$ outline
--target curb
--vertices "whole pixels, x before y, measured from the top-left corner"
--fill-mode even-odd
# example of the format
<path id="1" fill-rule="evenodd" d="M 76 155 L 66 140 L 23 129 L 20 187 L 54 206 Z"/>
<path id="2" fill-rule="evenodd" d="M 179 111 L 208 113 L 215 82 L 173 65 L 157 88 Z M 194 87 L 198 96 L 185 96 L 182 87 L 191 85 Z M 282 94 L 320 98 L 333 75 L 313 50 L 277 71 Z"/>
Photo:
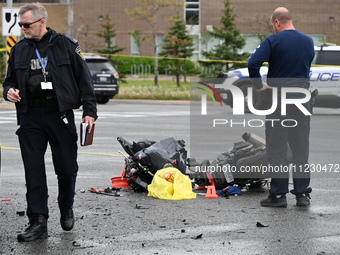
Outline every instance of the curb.
<path id="1" fill-rule="evenodd" d="M 111 99 L 110 102 L 121 103 L 129 103 L 133 104 L 137 103 L 144 104 L 157 104 L 161 103 L 164 104 L 183 105 L 190 105 L 190 100 L 157 100 L 139 99 Z M 6 101 L 2 98 L 0 98 L 0 110 L 15 110 L 15 104 L 11 102 L 7 101 Z M 97 106 L 98 107 L 99 103 Z"/>
<path id="2" fill-rule="evenodd" d="M 2 98 L 0 98 L 0 110 L 5 110 L 3 109 L 9 110 L 7 109 L 15 110 L 15 104 L 11 102 L 7 101 L 6 101 Z"/>

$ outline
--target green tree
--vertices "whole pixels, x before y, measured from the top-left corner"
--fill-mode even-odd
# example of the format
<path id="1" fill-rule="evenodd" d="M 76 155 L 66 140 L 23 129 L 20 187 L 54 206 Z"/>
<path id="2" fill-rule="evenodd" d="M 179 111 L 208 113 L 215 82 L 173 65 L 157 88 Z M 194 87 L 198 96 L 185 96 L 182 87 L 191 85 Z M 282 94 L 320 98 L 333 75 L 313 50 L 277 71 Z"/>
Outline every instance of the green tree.
<path id="1" fill-rule="evenodd" d="M 106 44 L 106 48 L 99 49 L 95 49 L 96 52 L 103 54 L 107 54 L 107 55 L 110 60 L 110 61 L 117 70 L 119 74 L 120 78 L 120 81 L 125 82 L 124 79 L 128 70 L 124 70 L 119 66 L 124 66 L 124 63 L 114 58 L 113 55 L 124 50 L 125 48 L 123 47 L 119 47 L 114 45 L 114 41 L 113 41 L 116 35 L 116 33 L 114 27 L 115 26 L 111 21 L 109 14 L 106 14 L 105 18 L 104 19 L 105 23 L 100 25 L 103 29 L 96 34 L 99 37 L 104 38 Z"/>
<path id="2" fill-rule="evenodd" d="M 185 75 L 185 65 L 186 59 L 191 57 L 193 52 L 193 39 L 188 35 L 185 24 L 178 12 L 171 20 L 174 23 L 170 26 L 168 34 L 163 39 L 164 44 L 163 46 L 163 50 L 160 54 L 161 56 L 170 57 L 174 58 L 175 67 L 173 69 L 174 73 L 176 77 L 176 81 L 177 87 L 180 87 L 180 75 L 184 73 Z M 184 68 L 183 72 L 181 69 L 181 65 L 183 63 Z M 179 60 L 183 58 L 183 61 Z"/>
<path id="3" fill-rule="evenodd" d="M 226 71 L 230 69 L 229 63 L 221 62 L 217 60 L 243 61 L 249 57 L 249 53 L 241 53 L 240 50 L 245 46 L 246 42 L 244 37 L 240 34 L 240 30 L 235 26 L 235 20 L 236 14 L 234 14 L 234 9 L 231 5 L 229 0 L 224 0 L 224 9 L 222 10 L 223 14 L 221 21 L 222 26 L 220 29 L 213 25 L 212 31 L 208 31 L 209 35 L 220 40 L 221 44 L 216 45 L 212 50 L 208 51 L 203 51 L 202 54 L 208 59 L 214 61 L 202 61 L 201 64 L 208 66 L 215 66 L 217 70 L 222 70 L 224 65 Z"/>
<path id="4" fill-rule="evenodd" d="M 143 20 L 147 22 L 150 26 L 152 31 L 152 42 L 154 46 L 154 85 L 158 87 L 158 48 L 159 46 L 157 42 L 157 35 L 158 27 L 157 25 L 159 21 L 158 18 L 158 12 L 163 8 L 171 6 L 179 6 L 183 5 L 183 1 L 169 0 L 135 0 L 137 5 L 140 5 L 132 10 L 125 9 L 125 12 L 129 17 L 130 15 L 132 20 Z"/>
<path id="5" fill-rule="evenodd" d="M 106 21 L 105 23 L 100 25 L 102 28 L 103 29 L 96 34 L 99 37 L 104 38 L 106 44 L 106 48 L 99 49 L 95 49 L 96 52 L 106 54 L 115 54 L 126 49 L 123 47 L 119 47 L 114 45 L 113 39 L 114 39 L 116 35 L 114 27 L 115 26 L 111 21 L 109 14 L 106 14 L 105 18 L 103 19 Z"/>

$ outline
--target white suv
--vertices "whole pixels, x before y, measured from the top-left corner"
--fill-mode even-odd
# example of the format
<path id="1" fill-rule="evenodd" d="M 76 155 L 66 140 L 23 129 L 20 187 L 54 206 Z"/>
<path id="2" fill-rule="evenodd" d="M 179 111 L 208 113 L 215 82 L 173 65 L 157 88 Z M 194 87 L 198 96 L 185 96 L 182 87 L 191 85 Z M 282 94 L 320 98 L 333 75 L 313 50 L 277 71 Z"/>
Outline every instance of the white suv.
<path id="1" fill-rule="evenodd" d="M 319 93 L 315 100 L 314 107 L 340 108 L 340 46 L 326 46 L 315 47 L 315 56 L 312 65 L 310 75 L 310 91 L 317 89 Z M 252 86 L 249 76 L 247 68 L 243 68 L 234 70 L 225 73 L 220 73 L 217 78 L 221 78 L 223 80 L 217 79 L 217 83 L 225 85 L 233 85 L 239 87 L 243 92 L 245 96 L 245 99 L 247 98 L 247 88 Z M 231 91 L 218 88 L 216 88 L 225 104 L 232 106 L 233 102 Z M 256 92 L 254 88 L 253 93 L 253 103 L 255 108 L 261 109 L 261 93 Z M 261 67 L 260 72 L 263 80 L 266 79 L 268 68 L 266 67 Z M 247 101 L 245 100 L 245 109 L 247 109 Z"/>

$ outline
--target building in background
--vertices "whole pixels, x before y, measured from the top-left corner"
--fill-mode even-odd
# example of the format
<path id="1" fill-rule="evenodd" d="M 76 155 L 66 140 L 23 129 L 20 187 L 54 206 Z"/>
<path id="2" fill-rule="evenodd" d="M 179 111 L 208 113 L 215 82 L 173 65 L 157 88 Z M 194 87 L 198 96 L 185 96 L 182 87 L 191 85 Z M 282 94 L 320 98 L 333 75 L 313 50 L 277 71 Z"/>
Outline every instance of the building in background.
<path id="1" fill-rule="evenodd" d="M 105 22 L 104 17 L 108 14 L 113 24 L 116 35 L 114 39 L 114 44 L 125 48 L 121 54 L 128 55 L 138 55 L 153 56 L 152 29 L 146 21 L 134 21 L 126 14 L 125 9 L 131 10 L 137 6 L 136 0 L 41 0 L 40 3 L 44 4 L 49 14 L 48 25 L 61 33 L 67 33 L 78 39 L 84 52 L 93 52 L 97 48 L 105 48 L 105 43 L 103 39 L 95 35 L 102 29 L 100 25 Z M 207 36 L 207 32 L 214 26 L 220 27 L 221 11 L 224 7 L 223 0 L 185 0 L 185 4 L 181 6 L 164 7 L 159 11 L 157 21 L 157 42 L 161 45 L 162 39 L 170 25 L 167 19 L 179 12 L 187 23 L 188 31 L 195 41 L 195 49 L 193 58 L 200 59 L 202 50 L 208 50 L 220 42 Z M 340 4 L 333 0 L 326 0 L 322 1 L 314 0 L 307 1 L 286 0 L 284 4 L 292 13 L 296 29 L 311 36 L 317 45 L 323 42 L 335 42 L 340 44 Z M 236 15 L 235 23 L 243 35 L 247 37 L 247 44 L 243 51 L 252 52 L 260 42 L 259 35 L 267 35 L 271 34 L 269 21 L 271 13 L 282 4 L 268 0 L 230 0 Z M 146 38 L 139 47 L 131 33 L 140 29 L 140 35 Z M 13 7 L 18 7 L 24 3 L 36 1 L 27 1 L 13 0 Z M 2 7 L 6 7 L 6 1 L 2 1 Z"/>
<path id="2" fill-rule="evenodd" d="M 116 33 L 115 44 L 126 49 L 121 54 L 129 55 L 136 54 L 151 56 L 153 55 L 153 50 L 151 40 L 151 30 L 149 25 L 144 21 L 132 21 L 123 10 L 128 9 L 130 10 L 137 6 L 135 0 L 99 0 L 95 1 L 89 0 L 74 0 L 74 19 L 73 36 L 79 39 L 83 48 L 89 51 L 97 47 L 105 47 L 103 40 L 96 37 L 95 35 L 103 21 L 102 17 L 109 14 L 115 26 Z M 202 58 L 200 53 L 202 49 L 210 49 L 215 44 L 220 42 L 207 37 L 205 32 L 215 26 L 220 27 L 221 11 L 224 7 L 223 0 L 186 0 L 182 7 L 166 7 L 159 12 L 158 21 L 157 40 L 161 41 L 170 24 L 165 20 L 170 16 L 175 15 L 177 11 L 182 15 L 188 26 L 188 30 L 195 40 L 195 50 L 193 58 Z M 287 0 L 284 4 L 291 12 L 293 16 L 295 27 L 302 32 L 311 35 L 315 43 L 336 41 L 340 44 L 340 2 L 336 5 L 334 0 L 325 0 L 321 2 L 317 0 L 303 1 Z M 231 0 L 231 3 L 237 16 L 235 21 L 242 34 L 247 37 L 247 44 L 243 50 L 252 52 L 260 42 L 258 35 L 267 35 L 272 33 L 269 22 L 270 16 L 273 11 L 280 3 L 268 0 Z M 146 36 L 146 40 L 142 42 L 138 53 L 136 49 L 133 37 L 128 33 L 138 29 L 141 31 L 141 35 Z"/>

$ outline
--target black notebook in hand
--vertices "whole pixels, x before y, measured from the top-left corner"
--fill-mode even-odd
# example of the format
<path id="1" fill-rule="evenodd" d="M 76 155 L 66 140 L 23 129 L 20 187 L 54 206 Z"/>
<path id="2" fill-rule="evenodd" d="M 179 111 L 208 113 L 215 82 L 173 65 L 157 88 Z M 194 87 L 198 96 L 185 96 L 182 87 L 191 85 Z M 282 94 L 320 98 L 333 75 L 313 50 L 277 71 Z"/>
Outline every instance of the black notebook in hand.
<path id="1" fill-rule="evenodd" d="M 80 123 L 80 145 L 83 146 L 87 146 L 92 144 L 93 143 L 93 139 L 94 135 L 95 124 L 93 124 L 92 129 L 90 133 L 88 132 L 89 130 L 89 125 L 85 123 Z"/>

